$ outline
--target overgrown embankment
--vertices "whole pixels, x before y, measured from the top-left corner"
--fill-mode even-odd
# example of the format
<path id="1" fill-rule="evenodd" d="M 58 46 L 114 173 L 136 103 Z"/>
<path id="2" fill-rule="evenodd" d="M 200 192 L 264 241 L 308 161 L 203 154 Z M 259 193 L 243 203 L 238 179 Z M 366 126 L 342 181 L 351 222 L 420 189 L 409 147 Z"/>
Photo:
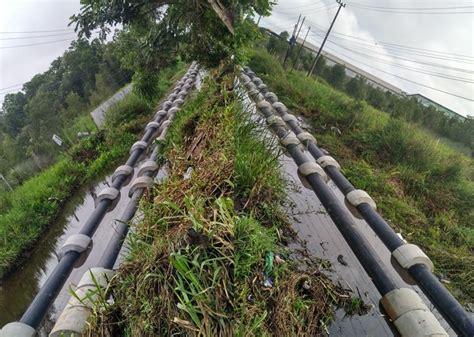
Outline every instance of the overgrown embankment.
<path id="1" fill-rule="evenodd" d="M 279 62 L 262 49 L 252 53 L 250 66 L 292 111 L 307 118 L 321 147 L 325 148 L 341 163 L 344 173 L 356 187 L 368 191 L 377 202 L 378 209 L 397 231 L 401 232 L 406 239 L 421 246 L 434 261 L 437 273 L 458 298 L 472 303 L 474 296 L 474 161 L 442 144 L 428 133 L 414 125 L 393 117 L 370 106 L 364 101 L 356 100 L 332 88 L 320 79 L 310 78 L 298 71 L 285 72 Z"/>
<path id="2" fill-rule="evenodd" d="M 87 184 L 101 176 L 116 165 L 128 154 L 128 150 L 133 143 L 153 112 L 157 99 L 163 95 L 171 85 L 176 72 L 182 72 L 183 67 L 180 65 L 162 72 L 156 86 L 156 99 L 146 99 L 135 94 L 131 94 L 112 107 L 107 114 L 105 129 L 73 146 L 57 163 L 26 181 L 11 192 L 5 194 L 0 201 L 0 279 L 24 258 L 28 256 L 28 250 L 45 230 L 59 215 L 63 206 L 80 186 Z"/>
<path id="3" fill-rule="evenodd" d="M 321 332 L 332 317 L 333 305 L 343 300 L 335 293 L 335 286 L 320 272 L 318 264 L 309 263 L 299 270 L 294 262 L 284 261 L 285 249 L 282 242 L 291 239 L 291 233 L 279 209 L 279 204 L 284 196 L 284 187 L 273 145 L 260 141 L 261 130 L 249 120 L 249 114 L 244 112 L 233 86 L 233 76 L 222 76 L 214 72 L 203 86 L 202 91 L 178 113 L 171 127 L 164 153 L 168 161 L 168 178 L 153 189 L 141 203 L 143 218 L 134 230 L 130 240 L 130 254 L 113 280 L 109 290 L 113 300 L 112 305 L 104 299 L 97 306 L 89 335 L 112 336 L 158 336 L 181 335 L 204 336 L 313 336 Z"/>

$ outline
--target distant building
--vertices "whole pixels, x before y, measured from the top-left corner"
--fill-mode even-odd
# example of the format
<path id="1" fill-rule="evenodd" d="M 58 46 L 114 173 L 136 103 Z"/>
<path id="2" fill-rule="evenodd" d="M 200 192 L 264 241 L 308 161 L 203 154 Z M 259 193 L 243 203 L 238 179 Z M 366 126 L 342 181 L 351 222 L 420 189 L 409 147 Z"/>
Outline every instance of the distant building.
<path id="1" fill-rule="evenodd" d="M 439 111 L 443 112 L 445 116 L 452 118 L 453 117 L 463 121 L 467 118 L 450 109 L 420 94 L 411 94 L 413 95 L 408 95 L 408 97 L 412 97 L 414 98 L 424 106 L 427 107 L 432 107 Z"/>

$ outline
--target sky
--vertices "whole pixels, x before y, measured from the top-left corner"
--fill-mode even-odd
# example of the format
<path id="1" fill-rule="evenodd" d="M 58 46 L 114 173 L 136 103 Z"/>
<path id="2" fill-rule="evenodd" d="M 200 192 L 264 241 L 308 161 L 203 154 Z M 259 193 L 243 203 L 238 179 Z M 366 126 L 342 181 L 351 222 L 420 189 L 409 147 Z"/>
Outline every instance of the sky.
<path id="1" fill-rule="evenodd" d="M 474 0 L 406 0 L 394 1 L 360 0 L 348 3 L 341 10 L 324 49 L 329 52 L 400 88 L 410 94 L 420 93 L 464 115 L 474 115 Z M 80 10 L 79 0 L 50 1 L 40 0 L 0 0 L 0 105 L 6 93 L 21 89 L 18 85 L 30 80 L 35 74 L 46 71 L 52 61 L 64 52 L 75 35 L 69 31 L 56 31 L 68 29 L 69 17 Z M 312 26 L 307 39 L 318 47 L 337 9 L 337 3 L 332 0 L 279 0 L 270 17 L 262 18 L 259 24 L 278 32 L 286 30 L 291 32 L 300 14 L 307 17 L 299 36 L 304 37 L 307 27 Z M 470 99 L 464 99 L 428 88 L 423 85 Z"/>

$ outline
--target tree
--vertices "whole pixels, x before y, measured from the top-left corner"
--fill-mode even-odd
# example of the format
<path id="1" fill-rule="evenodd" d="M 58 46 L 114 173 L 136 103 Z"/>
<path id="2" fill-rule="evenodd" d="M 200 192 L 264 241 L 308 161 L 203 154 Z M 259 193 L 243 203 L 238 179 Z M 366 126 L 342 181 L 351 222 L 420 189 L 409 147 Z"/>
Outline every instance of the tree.
<path id="1" fill-rule="evenodd" d="M 4 132 L 8 133 L 11 137 L 15 137 L 20 131 L 22 127 L 26 124 L 26 114 L 24 110 L 24 107 L 26 103 L 26 98 L 24 93 L 20 92 L 19 93 L 9 94 L 6 95 L 2 106 L 3 113 L 2 113 L 0 121 L 0 125 Z"/>
<path id="2" fill-rule="evenodd" d="M 346 83 L 345 88 L 347 93 L 353 97 L 359 99 L 365 99 L 367 95 L 367 84 L 366 84 L 364 79 L 359 76 L 357 76 L 352 78 Z"/>
<path id="3" fill-rule="evenodd" d="M 329 75 L 328 82 L 334 86 L 334 87 L 339 89 L 343 88 L 344 84 L 346 80 L 345 68 L 343 65 L 335 64 L 331 69 L 329 73 Z"/>
<path id="4" fill-rule="evenodd" d="M 107 28 L 121 23 L 124 27 L 124 34 L 130 33 L 139 47 L 136 51 L 137 56 L 134 71 L 145 73 L 150 70 L 155 72 L 175 59 L 177 55 L 188 61 L 195 60 L 205 66 L 214 67 L 222 61 L 239 62 L 241 47 L 248 44 L 256 28 L 252 20 L 253 14 L 266 15 L 270 14 L 271 4 L 268 0 L 223 0 L 219 1 L 213 0 L 179 1 L 169 0 L 146 1 L 127 0 L 110 2 L 95 0 L 83 0 L 83 6 L 80 14 L 72 16 L 72 20 L 81 35 L 90 36 L 91 32 L 99 28 L 104 36 L 111 31 Z M 128 38 L 127 43 L 135 43 Z M 232 60 L 232 55 L 238 59 Z"/>

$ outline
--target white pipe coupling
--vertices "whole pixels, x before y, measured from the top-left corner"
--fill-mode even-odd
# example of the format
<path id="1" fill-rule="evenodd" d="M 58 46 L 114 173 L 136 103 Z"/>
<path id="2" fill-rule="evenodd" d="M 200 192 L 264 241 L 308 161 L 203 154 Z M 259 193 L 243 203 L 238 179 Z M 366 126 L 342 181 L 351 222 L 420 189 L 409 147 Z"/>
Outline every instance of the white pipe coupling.
<path id="1" fill-rule="evenodd" d="M 167 115 L 167 111 L 165 110 L 160 110 L 155 114 L 155 118 L 162 117 L 166 116 Z"/>
<path id="2" fill-rule="evenodd" d="M 320 157 L 316 160 L 320 166 L 321 165 L 324 169 L 325 168 L 328 166 L 334 166 L 338 169 L 340 169 L 340 165 L 333 157 L 328 155 L 325 155 Z"/>
<path id="3" fill-rule="evenodd" d="M 92 268 L 85 273 L 79 282 L 73 296 L 71 296 L 65 308 L 57 320 L 49 336 L 51 337 L 70 336 L 78 337 L 81 336 L 86 327 L 88 320 L 93 308 L 101 293 L 98 289 L 106 289 L 108 284 L 114 273 L 112 270 L 101 268 Z"/>
<path id="4" fill-rule="evenodd" d="M 159 129 L 159 132 L 162 133 L 165 128 L 168 128 L 171 123 L 172 122 L 168 119 L 169 120 L 164 121 L 161 125 Z"/>
<path id="5" fill-rule="evenodd" d="M 283 115 L 282 114 L 282 119 L 286 122 L 293 121 L 297 122 L 297 119 L 293 114 L 287 113 Z"/>
<path id="6" fill-rule="evenodd" d="M 266 96 L 264 97 L 270 101 L 277 102 L 278 100 L 278 98 L 275 93 L 271 92 L 267 92 L 264 96 Z"/>
<path id="7" fill-rule="evenodd" d="M 154 131 L 158 130 L 158 129 L 160 125 L 159 123 L 155 121 L 152 121 L 150 122 L 146 125 L 145 130 L 147 130 L 151 128 L 155 128 L 156 130 Z"/>
<path id="8" fill-rule="evenodd" d="M 0 337 L 32 337 L 36 336 L 36 332 L 34 328 L 26 324 L 19 322 L 13 322 L 6 324 L 0 331 Z"/>
<path id="9" fill-rule="evenodd" d="M 317 174 L 326 182 L 330 181 L 329 180 L 329 179 L 323 168 L 321 168 L 321 166 L 314 162 L 310 161 L 311 162 L 306 162 L 300 165 L 297 172 L 301 182 L 302 182 L 303 186 L 311 190 L 311 186 L 308 181 L 306 177 L 311 174 Z"/>
<path id="10" fill-rule="evenodd" d="M 257 108 L 261 109 L 266 108 L 270 108 L 270 103 L 265 100 L 261 100 L 256 104 Z"/>
<path id="11" fill-rule="evenodd" d="M 394 324 L 401 336 L 419 337 L 436 336 L 436 337 L 449 336 L 435 317 L 416 292 L 408 288 L 398 288 L 387 293 L 381 298 L 381 303 L 385 311 Z"/>
<path id="12" fill-rule="evenodd" d="M 108 209 L 109 212 L 113 210 L 116 206 L 120 198 L 120 191 L 117 189 L 113 187 L 107 187 L 103 189 L 102 189 L 95 199 L 95 207 L 103 200 L 107 199 L 112 201 Z"/>
<path id="13" fill-rule="evenodd" d="M 259 77 L 255 77 L 254 76 L 253 81 L 256 85 L 259 85 L 263 83 L 263 82 Z"/>
<path id="14" fill-rule="evenodd" d="M 180 98 L 179 98 L 175 100 L 173 104 L 173 107 L 175 107 L 179 105 L 182 105 L 184 102 L 184 100 Z"/>
<path id="15" fill-rule="evenodd" d="M 286 125 L 284 121 L 278 116 L 272 115 L 267 118 L 266 119 L 267 124 L 270 126 L 274 125 L 274 124 L 278 126 L 285 127 Z"/>
<path id="16" fill-rule="evenodd" d="M 90 244 L 92 240 L 90 237 L 84 234 L 81 234 L 77 233 L 79 234 L 74 234 L 68 237 L 64 243 L 59 250 L 57 256 L 58 254 L 58 260 L 60 261 L 67 252 L 71 251 L 75 251 L 79 253 L 86 251 Z"/>
<path id="17" fill-rule="evenodd" d="M 144 141 L 136 141 L 132 146 L 130 150 L 130 154 L 132 154 L 136 149 L 140 149 L 145 150 L 148 144 Z"/>
<path id="18" fill-rule="evenodd" d="M 416 264 L 422 264 L 426 266 L 432 273 L 434 269 L 434 264 L 426 254 L 417 245 L 411 244 L 404 244 L 393 251 L 392 254 L 393 258 L 399 263 L 402 268 L 407 269 L 411 267 Z"/>
<path id="19" fill-rule="evenodd" d="M 129 190 L 129 197 L 132 197 L 133 194 L 137 189 L 142 188 L 150 188 L 153 184 L 153 178 L 146 176 L 142 176 L 135 178 Z"/>
<path id="20" fill-rule="evenodd" d="M 282 103 L 280 102 L 276 102 L 272 104 L 273 108 L 277 110 L 278 112 L 282 113 L 286 113 L 288 110 L 286 106 Z"/>
<path id="21" fill-rule="evenodd" d="M 148 160 L 144 162 L 140 167 L 137 174 L 138 177 L 143 176 L 144 174 L 157 171 L 159 167 L 157 163 L 153 160 Z"/>
<path id="22" fill-rule="evenodd" d="M 308 132 L 303 131 L 305 132 L 300 132 L 297 136 L 297 137 L 303 144 L 308 145 L 308 142 L 313 142 L 316 144 L 317 142 L 314 136 Z"/>
<path id="23" fill-rule="evenodd" d="M 282 137 L 280 141 L 282 145 L 286 147 L 290 145 L 299 145 L 300 143 L 300 142 L 294 133 L 290 131 L 283 137 Z"/>
<path id="24" fill-rule="evenodd" d="M 119 175 L 123 175 L 127 176 L 127 177 L 123 185 L 126 186 L 130 182 L 133 175 L 134 168 L 129 165 L 122 165 L 118 167 L 117 168 L 112 177 L 112 182 L 114 182 Z"/>
<path id="25" fill-rule="evenodd" d="M 353 206 L 356 207 L 363 203 L 367 203 L 372 208 L 376 211 L 376 205 L 375 201 L 371 198 L 369 194 L 363 190 L 357 190 L 357 189 L 349 192 L 346 196 L 347 201 Z"/>

